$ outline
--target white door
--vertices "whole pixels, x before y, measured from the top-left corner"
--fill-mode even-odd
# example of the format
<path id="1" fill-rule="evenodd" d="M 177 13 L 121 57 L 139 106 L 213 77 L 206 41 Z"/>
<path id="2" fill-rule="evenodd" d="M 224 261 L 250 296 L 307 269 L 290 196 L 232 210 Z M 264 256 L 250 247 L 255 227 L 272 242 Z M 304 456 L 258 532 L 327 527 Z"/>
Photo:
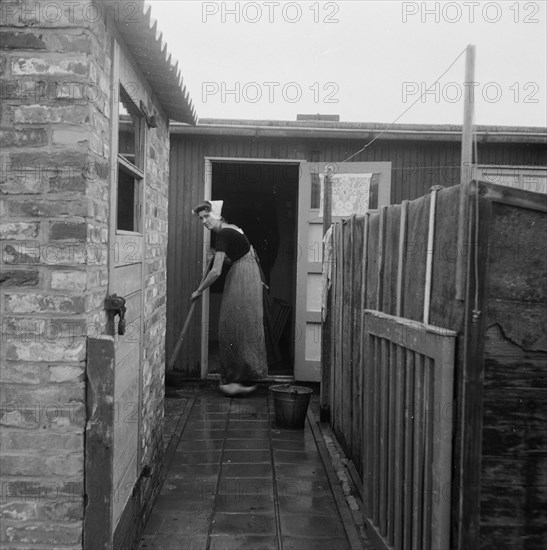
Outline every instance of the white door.
<path id="1" fill-rule="evenodd" d="M 351 174 L 360 175 L 371 174 L 370 196 L 376 208 L 390 203 L 391 193 L 391 162 L 308 163 L 303 161 L 300 166 L 299 193 L 297 278 L 296 318 L 295 339 L 295 380 L 300 381 L 321 381 L 321 319 L 323 218 L 320 211 L 320 177 L 327 166 L 331 166 L 335 179 L 337 174 Z M 346 215 L 341 216 L 333 209 L 332 221 L 350 217 Z"/>

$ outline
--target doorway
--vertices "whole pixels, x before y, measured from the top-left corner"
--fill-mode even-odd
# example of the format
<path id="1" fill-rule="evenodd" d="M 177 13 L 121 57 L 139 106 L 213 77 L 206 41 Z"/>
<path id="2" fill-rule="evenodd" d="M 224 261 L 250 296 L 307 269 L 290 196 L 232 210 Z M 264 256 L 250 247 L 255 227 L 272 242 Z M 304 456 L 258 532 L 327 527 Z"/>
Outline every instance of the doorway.
<path id="1" fill-rule="evenodd" d="M 211 166 L 211 200 L 224 200 L 222 215 L 229 222 L 242 228 L 258 255 L 269 292 L 266 302 L 271 315 L 271 339 L 275 349 L 268 349 L 269 360 L 268 377 L 283 376 L 294 376 L 294 351 L 297 249 L 299 164 L 264 162 L 212 161 Z M 225 276 L 223 275 L 211 286 L 209 296 L 208 343 L 208 374 L 219 373 L 218 342 L 218 320 Z M 211 237 L 211 246 L 214 246 L 214 233 Z"/>

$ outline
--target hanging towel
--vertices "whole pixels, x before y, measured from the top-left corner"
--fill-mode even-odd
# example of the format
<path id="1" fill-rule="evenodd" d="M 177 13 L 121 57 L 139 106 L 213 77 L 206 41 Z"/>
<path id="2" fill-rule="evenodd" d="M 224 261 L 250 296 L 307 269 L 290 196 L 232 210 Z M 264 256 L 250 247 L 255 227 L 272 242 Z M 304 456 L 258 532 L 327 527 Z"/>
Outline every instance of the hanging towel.
<path id="1" fill-rule="evenodd" d="M 323 252 L 322 275 L 322 299 L 321 303 L 322 319 L 324 323 L 326 318 L 328 305 L 328 294 L 331 286 L 332 274 L 332 270 L 334 258 L 333 241 L 333 227 L 332 223 L 323 238 Z"/>
<path id="2" fill-rule="evenodd" d="M 368 210 L 369 204 L 370 186 L 372 173 L 366 173 L 364 174 L 336 174 L 332 176 L 332 216 L 347 217 L 354 215 L 364 215 Z M 324 174 L 319 174 L 321 185 L 321 191 L 319 211 L 319 217 L 323 217 L 324 185 Z"/>

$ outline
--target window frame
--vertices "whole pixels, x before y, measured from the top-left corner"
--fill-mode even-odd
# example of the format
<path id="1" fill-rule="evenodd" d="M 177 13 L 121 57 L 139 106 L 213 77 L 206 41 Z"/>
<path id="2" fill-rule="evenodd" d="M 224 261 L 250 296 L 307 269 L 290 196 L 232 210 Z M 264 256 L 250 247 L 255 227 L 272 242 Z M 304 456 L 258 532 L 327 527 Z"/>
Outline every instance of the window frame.
<path id="1" fill-rule="evenodd" d="M 143 234 L 143 220 L 144 186 L 145 174 L 144 170 L 145 132 L 145 117 L 124 87 L 120 82 L 118 89 L 119 94 L 117 103 L 118 107 L 116 114 L 118 119 L 116 173 L 117 183 L 116 234 Z M 132 178 L 134 187 L 133 200 L 133 229 L 120 229 L 119 224 L 120 202 L 120 173 Z M 120 104 L 122 104 L 134 122 L 134 158 L 135 162 L 131 162 L 127 157 L 119 151 L 121 128 L 124 123 L 121 119 L 120 110 Z"/>

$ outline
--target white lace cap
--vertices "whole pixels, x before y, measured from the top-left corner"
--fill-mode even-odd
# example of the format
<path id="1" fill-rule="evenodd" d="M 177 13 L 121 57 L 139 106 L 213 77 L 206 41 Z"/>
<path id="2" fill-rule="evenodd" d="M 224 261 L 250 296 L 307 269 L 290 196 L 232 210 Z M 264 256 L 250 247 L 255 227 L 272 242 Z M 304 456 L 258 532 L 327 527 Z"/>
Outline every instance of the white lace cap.
<path id="1" fill-rule="evenodd" d="M 221 213 L 222 211 L 223 203 L 222 199 L 217 201 L 209 201 L 211 205 L 211 209 L 210 216 L 213 218 L 218 220 L 222 217 Z"/>

